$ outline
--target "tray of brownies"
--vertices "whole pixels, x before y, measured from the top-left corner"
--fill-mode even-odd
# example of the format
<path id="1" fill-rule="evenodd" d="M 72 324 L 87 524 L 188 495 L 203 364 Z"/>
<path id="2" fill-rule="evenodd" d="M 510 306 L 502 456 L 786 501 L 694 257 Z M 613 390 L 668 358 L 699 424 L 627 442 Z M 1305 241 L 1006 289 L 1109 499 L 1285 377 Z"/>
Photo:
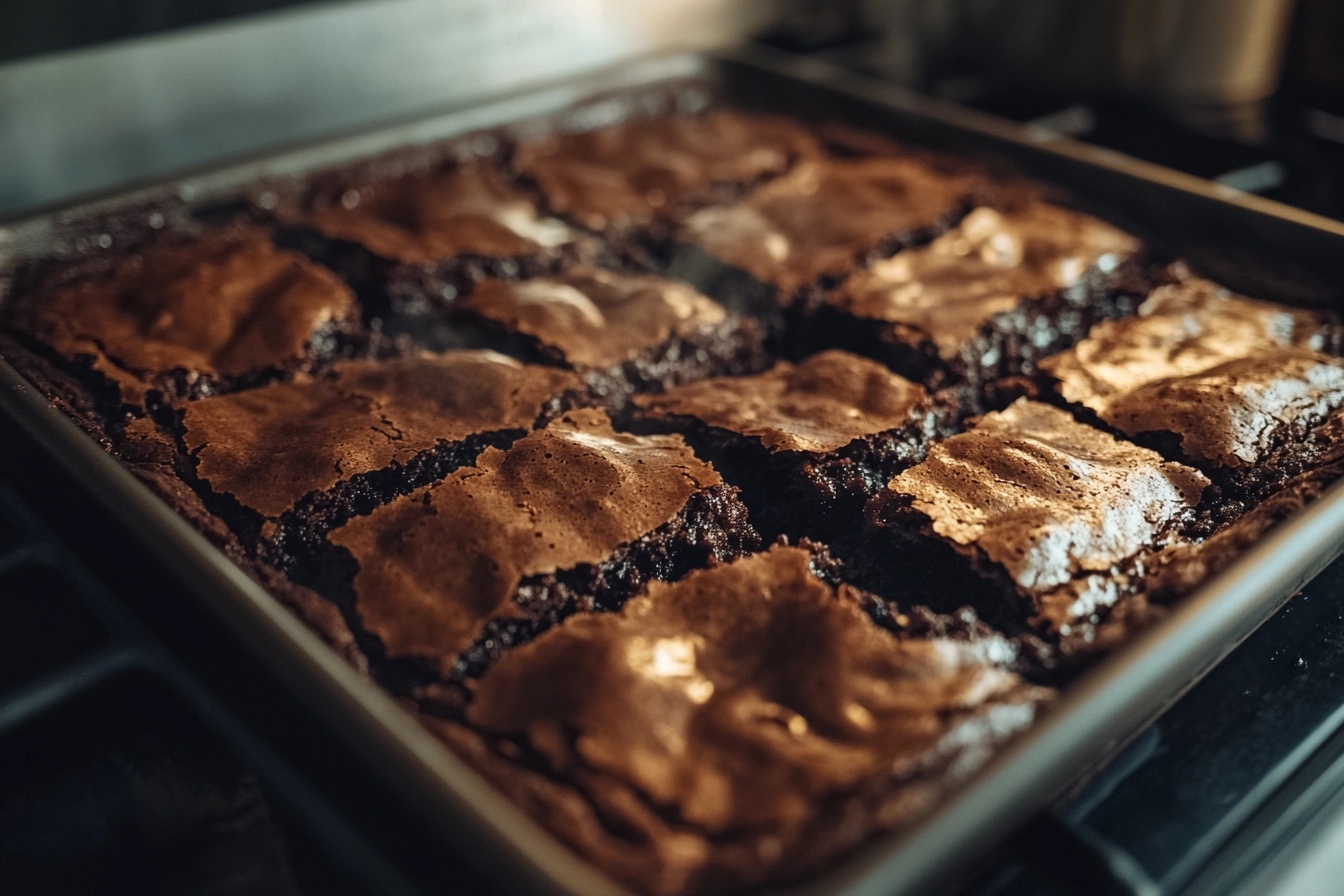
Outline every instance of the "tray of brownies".
<path id="1" fill-rule="evenodd" d="M 203 602 L 252 640 L 278 687 L 298 691 L 428 823 L 480 843 L 480 858 L 506 889 L 681 894 L 768 889 L 851 894 L 926 890 L 955 878 L 1031 813 L 1047 806 L 1298 590 L 1344 542 L 1344 360 L 1339 316 L 1344 227 L 1166 171 L 818 67 L 747 50 L 726 58 L 666 57 L 0 225 L 0 415 L 38 440 Z"/>

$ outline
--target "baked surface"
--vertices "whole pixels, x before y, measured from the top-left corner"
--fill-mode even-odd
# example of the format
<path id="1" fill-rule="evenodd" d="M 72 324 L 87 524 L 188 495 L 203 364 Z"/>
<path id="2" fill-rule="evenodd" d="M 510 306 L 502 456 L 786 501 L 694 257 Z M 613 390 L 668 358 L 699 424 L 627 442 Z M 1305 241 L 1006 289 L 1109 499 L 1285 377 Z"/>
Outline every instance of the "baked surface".
<path id="1" fill-rule="evenodd" d="M 1302 454 L 1311 433 L 1344 406 L 1344 362 L 1322 351 L 1335 342 L 1334 325 L 1320 316 L 1234 295 L 1201 278 L 1186 276 L 1153 292 L 1132 318 L 1101 323 L 1079 344 L 1042 362 L 1042 368 L 1061 398 L 1090 412 L 1103 423 L 1142 442 L 1162 446 L 1224 481 L 1233 480 L 1253 489 L 1261 478 L 1274 476 L 1276 448 L 1293 443 Z"/>
<path id="2" fill-rule="evenodd" d="M 33 259 L 0 274 L 0 354 L 222 550 L 572 848 L 624 882 L 658 893 L 730 892 L 822 871 L 875 833 L 911 825 L 1041 713 L 1084 667 L 1118 648 L 1329 486 L 1344 470 L 1344 376 L 1337 320 L 1228 292 L 1183 270 L 1149 263 L 1160 251 L 1018 178 L 851 129 L 663 100 L 612 123 L 607 99 L 549 130 L 491 131 L 250 190 L 251 205 L 125 208 L 113 241 L 94 228 L 73 260 Z"/>
<path id="3" fill-rule="evenodd" d="M 821 152 L 809 130 L 787 119 L 750 114 L 719 108 L 696 114 L 668 115 L 628 121 L 611 127 L 553 134 L 522 144 L 514 161 L 521 175 L 537 184 L 549 207 L 591 231 L 621 231 L 675 219 L 693 207 L 717 197 L 740 196 L 749 186 L 785 172 L 798 161 Z"/>
<path id="4" fill-rule="evenodd" d="M 759 322 L 733 313 L 684 282 L 647 274 L 623 273 L 579 265 L 567 268 L 558 274 L 520 281 L 491 278 L 481 282 L 460 302 L 458 320 L 464 329 L 480 332 L 480 340 L 519 355 L 576 370 L 596 396 L 615 409 L 636 392 L 661 390 L 708 376 L 750 373 L 766 365 L 765 333 Z"/>
<path id="5" fill-rule="evenodd" d="M 864 502 L 882 489 L 890 478 L 922 458 L 948 413 L 921 387 L 871 360 L 842 351 L 823 351 L 796 364 L 782 361 L 760 375 L 706 379 L 657 394 L 638 395 L 631 418 L 641 428 L 681 432 L 698 451 L 744 490 L 765 535 L 835 539 L 847 527 L 852 529 Z"/>
<path id="6" fill-rule="evenodd" d="M 482 277 L 540 273 L 595 250 L 592 243 L 562 221 L 546 213 L 533 192 L 509 180 L 497 159 L 469 156 L 465 159 L 414 159 L 407 170 L 386 175 L 377 164 L 315 178 L 312 183 L 278 201 L 274 215 L 282 224 L 281 239 L 341 275 L 363 298 L 378 316 L 417 315 L 448 307 Z"/>
<path id="7" fill-rule="evenodd" d="M 6 311 L 16 330 L 51 350 L 60 361 L 83 374 L 90 387 L 137 409 L 165 399 L 202 396 L 251 386 L 332 360 L 359 341 L 363 330 L 354 293 L 329 271 L 292 252 L 278 248 L 263 231 L 232 229 L 199 237 L 165 241 L 119 259 L 108 272 L 84 278 L 40 295 L 19 295 L 7 302 Z"/>
<path id="8" fill-rule="evenodd" d="M 954 228 L 926 244 L 876 262 L 853 274 L 812 308 L 809 323 L 819 344 L 853 345 L 911 377 L 983 384 L 1000 377 L 1033 372 L 1035 361 L 1081 337 L 1098 320 L 1132 311 L 1145 286 L 1135 260 L 1141 246 L 1134 237 L 1100 220 L 1042 201 L 1000 211 L 984 205 L 971 210 Z"/>
<path id="9" fill-rule="evenodd" d="M 617 613 L 576 616 L 508 655 L 486 674 L 466 717 L 495 753 L 512 744 L 534 757 L 538 772 L 572 783 L 559 794 L 542 796 L 577 814 L 567 840 L 598 860 L 614 854 L 618 874 L 643 892 L 736 891 L 761 879 L 760 855 L 770 855 L 795 873 L 806 870 L 843 842 L 860 842 L 876 829 L 903 824 L 997 743 L 1025 727 L 1052 695 L 1007 669 L 1013 648 L 1001 636 L 898 637 L 873 625 L 849 588 L 829 585 L 813 572 L 807 549 L 779 547 L 689 576 L 674 584 L 654 583 Z M 653 862 L 628 863 L 629 852 L 655 853 Z M 513 785 L 541 789 L 544 782 L 528 778 Z M 858 810 L 851 824 L 835 822 Z"/>
<path id="10" fill-rule="evenodd" d="M 973 428 L 934 445 L 925 461 L 897 475 L 867 507 L 869 522 L 878 532 L 909 546 L 928 571 L 922 578 L 926 588 L 946 594 L 945 600 L 964 599 L 967 582 L 983 602 L 975 608 L 994 621 L 1028 612 L 1028 622 L 1054 642 L 1086 636 L 1095 618 L 1109 612 L 1128 592 L 1127 574 L 1142 567 L 1144 558 L 1183 541 L 1209 480 L 1194 469 L 1076 421 L 1063 410 L 1022 398 L 1003 411 L 984 415 Z M 931 557 L 946 557 L 946 562 L 927 563 Z"/>

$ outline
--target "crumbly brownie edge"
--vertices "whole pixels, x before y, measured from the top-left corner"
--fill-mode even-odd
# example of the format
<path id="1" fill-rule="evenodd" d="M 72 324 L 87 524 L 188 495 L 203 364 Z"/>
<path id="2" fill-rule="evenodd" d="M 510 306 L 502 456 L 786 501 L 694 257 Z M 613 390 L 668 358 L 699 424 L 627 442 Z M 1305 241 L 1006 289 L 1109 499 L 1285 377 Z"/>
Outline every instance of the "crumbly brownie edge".
<path id="1" fill-rule="evenodd" d="M 359 320 L 327 321 L 305 343 L 304 357 L 233 376 L 222 376 L 181 369 L 170 370 L 144 381 L 147 388 L 144 405 L 130 403 L 123 396 L 119 385 L 95 367 L 96 357 L 85 353 L 67 357 L 25 330 L 10 324 L 0 324 L 0 330 L 22 345 L 31 354 L 40 355 L 48 363 L 79 382 L 96 403 L 100 413 L 112 419 L 141 414 L 162 415 L 173 401 L 192 400 L 256 388 L 272 382 L 288 381 L 300 374 L 321 372 L 335 362 L 367 355 L 371 346 L 368 332 Z M 113 358 L 103 355 L 105 363 L 123 370 Z M 127 375 L 139 379 L 137 374 L 126 371 Z"/>
<path id="2" fill-rule="evenodd" d="M 368 673 L 368 662 L 353 633 L 335 606 L 313 591 L 291 580 L 244 545 L 229 525 L 204 502 L 194 489 L 178 476 L 173 464 L 150 460 L 137 462 L 123 457 L 122 462 L 175 511 L 281 603 L 291 610 L 343 658 L 362 673 Z"/>
<path id="3" fill-rule="evenodd" d="M 1332 455 L 1313 467 L 1295 475 L 1244 513 L 1223 522 L 1202 520 L 1212 531 L 1203 539 L 1151 554 L 1116 578 L 1125 588 L 1122 601 L 1098 613 L 1098 617 L 1055 645 L 1045 672 L 1034 676 L 1038 680 L 1064 683 L 1082 668 L 1130 642 L 1140 631 L 1165 618 L 1173 604 L 1190 594 L 1237 561 L 1281 523 L 1288 521 L 1344 475 L 1344 448 L 1338 448 Z"/>
<path id="4" fill-rule="evenodd" d="M 178 452 L 170 436 L 158 432 L 152 444 L 140 442 L 133 445 L 123 437 L 122 429 L 131 420 L 121 417 L 108 418 L 82 381 L 72 376 L 60 365 L 54 363 L 43 353 L 35 353 L 0 333 L 0 355 L 34 385 L 39 393 L 70 418 L 101 447 L 118 460 L 232 560 L 240 564 L 258 580 L 270 577 L 261 575 L 232 529 L 217 515 L 208 510 L 198 494 L 177 474 Z M 337 637 L 333 643 L 344 641 Z"/>
<path id="5" fill-rule="evenodd" d="M 540 249 L 534 254 L 501 258 L 469 253 L 452 256 L 437 262 L 414 264 L 381 257 L 354 240 L 326 237 L 314 228 L 299 225 L 287 225 L 276 234 L 277 245 L 300 252 L 314 262 L 333 271 L 354 290 L 364 308 L 365 318 L 371 320 L 396 315 L 437 315 L 451 309 L 457 298 L 468 291 L 473 283 L 488 277 L 527 278 L 557 273 L 567 265 L 594 253 L 571 244 L 555 250 Z"/>
<path id="6" fill-rule="evenodd" d="M 530 335 L 513 330 L 498 322 L 467 312 L 457 314 L 452 329 L 453 337 L 465 345 L 486 347 L 514 357 L 523 362 L 576 370 L 584 380 L 594 405 L 616 414 L 622 410 L 631 396 L 640 392 L 657 392 L 698 380 L 716 376 L 737 376 L 755 373 L 768 367 L 772 359 L 768 349 L 765 328 L 755 319 L 731 315 L 719 323 L 699 327 L 686 334 L 674 334 L 662 343 L 648 348 L 631 360 L 606 368 L 586 368 L 569 365 L 559 350 Z"/>
<path id="7" fill-rule="evenodd" d="M 886 613 L 917 618 L 929 613 L 933 619 L 971 617 L 1010 639 L 1018 654 L 1012 669 L 1031 682 L 1060 687 L 1090 664 L 1166 612 L 1150 602 L 1142 572 L 1150 553 L 1143 553 L 1102 575 L 1116 587 L 1115 601 L 1069 623 L 1067 631 L 1053 630 L 1037 617 L 1041 609 L 1032 599 L 1020 593 L 1008 573 L 973 549 L 955 545 L 937 535 L 918 512 L 909 510 L 903 525 L 867 530 L 857 541 L 835 545 L 852 579 L 887 605 Z"/>
<path id="8" fill-rule="evenodd" d="M 686 334 L 674 336 L 659 346 L 652 347 L 630 361 L 606 370 L 588 372 L 585 378 L 602 403 L 618 409 L 636 392 L 661 392 L 673 387 L 716 376 L 741 376 L 759 372 L 767 368 L 772 360 L 767 349 L 765 328 L 757 320 L 731 315 L 718 324 L 702 326 Z"/>
<path id="9" fill-rule="evenodd" d="M 111 401 L 106 394 L 100 394 L 89 388 L 84 378 L 77 375 L 43 346 L 33 346 L 28 339 L 0 328 L 0 359 L 5 361 L 34 386 L 35 392 L 72 420 L 99 445 L 109 452 L 113 449 L 109 431 L 121 418 L 119 402 Z"/>
<path id="10" fill-rule="evenodd" d="M 476 434 L 457 442 L 440 441 L 432 448 L 418 453 L 403 463 L 394 462 L 383 468 L 350 476 L 326 491 L 308 494 L 272 523 L 238 505 L 242 512 L 235 511 L 237 523 L 252 534 L 260 554 L 300 582 L 311 576 L 305 570 L 329 532 L 355 517 L 366 515 L 378 507 L 421 487 L 438 481 L 460 468 L 473 465 L 486 447 L 505 449 L 527 433 L 522 429 L 505 429 Z M 221 495 L 202 483 L 216 498 Z"/>
<path id="11" fill-rule="evenodd" d="M 1277 443 L 1262 463 L 1246 469 L 1212 468 L 1206 470 L 1214 484 L 1206 491 L 1192 535 L 1205 538 L 1234 524 L 1247 515 L 1254 514 L 1263 503 L 1275 501 L 1284 492 L 1302 488 L 1305 482 L 1331 482 L 1342 474 L 1341 460 L 1344 456 L 1344 410 L 1338 410 L 1322 423 L 1312 428 L 1296 426 L 1283 430 Z M 1162 433 L 1152 447 L 1165 452 L 1179 439 Z"/>
<path id="12" fill-rule="evenodd" d="M 1030 600 L 1020 593 L 1010 575 L 971 546 L 957 545 L 933 531 L 931 519 L 913 508 L 901 505 L 898 497 L 880 493 L 865 505 L 863 532 L 851 541 L 836 544 L 860 586 L 902 607 L 922 605 L 936 613 L 954 615 L 966 607 L 999 632 L 1014 636 L 1033 633 L 1029 620 L 1035 611 Z"/>
<path id="13" fill-rule="evenodd" d="M 945 433 L 937 413 L 931 409 L 920 419 L 913 420 L 903 427 L 859 438 L 832 452 L 767 451 L 758 439 L 708 425 L 693 416 L 673 415 L 658 418 L 632 413 L 622 422 L 623 428 L 639 433 L 674 433 L 682 435 L 698 456 L 708 459 L 726 480 L 739 487 L 757 528 L 768 541 L 783 535 L 791 539 L 814 539 L 824 542 L 834 541 L 861 525 L 863 504 L 885 486 L 892 476 L 923 459 L 934 433 Z"/>
<path id="14" fill-rule="evenodd" d="M 472 466 L 488 446 L 504 450 L 528 433 L 519 427 L 478 433 L 458 442 L 441 441 L 435 448 L 420 453 L 404 463 L 348 477 L 331 490 L 307 496 L 276 522 L 276 530 L 266 538 L 265 550 L 274 553 L 276 565 L 289 571 L 312 554 L 325 539 L 328 533 L 354 517 L 368 514 L 375 508 L 395 498 L 442 479 L 461 467 Z M 591 405 L 591 395 L 583 388 L 554 394 L 542 407 L 530 428 L 538 430 L 570 410 Z"/>
<path id="15" fill-rule="evenodd" d="M 156 198 L 71 221 L 56 222 L 56 232 L 46 241 L 51 250 L 40 257 L 22 258 L 0 269 L 0 308 L 21 297 L 63 287 L 77 280 L 109 273 L 129 253 L 163 243 L 192 237 L 202 231 L 201 223 L 193 218 L 190 207 L 174 194 Z"/>
<path id="16" fill-rule="evenodd" d="M 97 408 L 84 385 L 45 358 L 26 349 L 0 334 L 0 356 L 34 385 L 38 392 L 124 465 L 137 478 L 250 577 L 291 610 L 356 669 L 367 672 L 367 663 L 353 636 L 334 606 L 312 591 L 289 581 L 276 568 L 251 556 L 224 521 L 209 511 L 196 493 L 175 473 L 174 448 L 165 436 L 161 446 L 150 446 L 148 451 L 125 453 L 126 444 L 119 435 L 120 422 L 107 420 Z"/>
<path id="17" fill-rule="evenodd" d="M 695 569 L 742 557 L 762 546 L 736 487 L 720 483 L 692 495 L 674 519 L 620 548 L 600 564 L 586 564 L 524 579 L 515 592 L 514 603 L 524 610 L 531 625 L 505 620 L 489 623 L 480 639 L 459 658 L 452 672 L 455 678 L 477 678 L 504 650 L 531 639 L 576 610 L 616 610 L 652 580 L 675 581 Z"/>

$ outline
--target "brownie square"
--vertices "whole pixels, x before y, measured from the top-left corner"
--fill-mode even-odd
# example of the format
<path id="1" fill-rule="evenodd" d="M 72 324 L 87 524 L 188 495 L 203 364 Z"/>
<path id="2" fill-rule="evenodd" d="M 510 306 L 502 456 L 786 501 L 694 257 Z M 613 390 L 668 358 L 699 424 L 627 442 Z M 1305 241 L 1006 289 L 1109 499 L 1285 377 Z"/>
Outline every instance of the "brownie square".
<path id="1" fill-rule="evenodd" d="M 678 229 L 669 271 L 733 307 L 742 307 L 769 315 L 808 297 L 809 290 L 843 278 L 858 264 L 930 239 L 955 224 L 969 210 L 978 181 L 964 171 L 954 171 L 917 156 L 834 159 L 811 159 L 800 163 L 785 175 L 763 185 L 740 202 L 704 208 L 690 216 Z"/>
<path id="2" fill-rule="evenodd" d="M 564 371 L 522 363 L 489 351 L 459 351 L 381 361 L 354 361 L 337 364 L 327 375 L 189 403 L 180 407 L 177 425 L 186 459 L 183 472 L 197 484 L 246 543 L 264 546 L 269 559 L 305 580 L 314 575 L 301 569 L 327 530 L 473 462 L 486 447 L 504 447 L 579 400 L 582 389 L 576 377 Z"/>
<path id="3" fill-rule="evenodd" d="M 1024 681 L 1003 665 L 1013 650 L 1001 636 L 901 638 L 872 624 L 851 589 L 830 585 L 812 571 L 813 554 L 801 547 L 782 547 L 692 574 L 674 584 L 655 582 L 616 613 L 577 615 L 502 657 L 480 680 L 466 717 L 481 736 L 441 722 L 435 725 L 491 778 L 581 854 L 638 891 L 661 894 L 736 892 L 814 870 L 881 830 L 904 827 L 920 817 L 943 794 L 983 764 L 993 749 L 1030 725 L 1054 692 Z"/>
<path id="4" fill-rule="evenodd" d="M 636 396 L 632 418 L 642 429 L 681 432 L 700 455 L 710 459 L 724 476 L 741 487 L 759 529 L 770 539 L 781 533 L 835 540 L 856 526 L 863 503 L 903 469 L 923 459 L 929 440 L 939 432 L 944 415 L 923 388 L 893 373 L 874 361 L 837 350 L 816 354 L 795 365 L 784 361 L 756 376 L 712 378 L 657 394 Z"/>
<path id="5" fill-rule="evenodd" d="M 331 577 L 322 590 L 348 607 L 359 628 L 374 636 L 388 658 L 414 661 L 432 677 L 456 680 L 475 674 L 504 649 L 574 611 L 616 607 L 651 579 L 673 579 L 714 559 L 728 560 L 756 547 L 759 541 L 734 490 L 676 436 L 641 437 L 613 432 L 607 417 L 597 410 L 575 410 L 503 449 L 486 448 L 473 467 L 459 469 L 439 482 L 399 498 L 332 531 L 330 541 L 340 549 L 323 571 Z"/>
<path id="6" fill-rule="evenodd" d="M 1336 342 L 1338 324 L 1325 316 L 1238 296 L 1199 278 L 1186 277 L 1155 290 L 1133 318 L 1100 323 L 1076 346 L 1040 363 L 1052 390 L 1085 415 L 1207 473 L 1227 492 L 1226 499 L 1253 504 L 1268 491 L 1330 452 L 1333 440 L 1313 434 L 1344 407 L 1344 361 L 1320 351 Z"/>
<path id="7" fill-rule="evenodd" d="M 873 558 L 898 586 L 928 597 L 931 607 L 949 609 L 969 601 L 982 617 L 1009 630 L 1023 630 L 1024 621 L 1053 642 L 1090 639 L 1096 624 L 1131 591 L 1147 558 L 1167 546 L 1182 543 L 1209 480 L 1198 471 L 1075 421 L 1062 409 L 1022 399 L 1001 412 L 986 414 L 973 429 L 931 446 L 926 460 L 896 476 L 865 510 L 876 540 Z"/>
<path id="8" fill-rule="evenodd" d="M 107 274 L 88 277 L 51 291 L 18 296 L 7 304 L 5 323 L 43 346 L 76 370 L 113 411 L 122 404 L 134 407 L 158 406 L 170 399 L 193 398 L 245 388 L 321 366 L 362 346 L 368 340 L 354 294 L 339 278 L 295 252 L 280 249 L 261 231 L 226 229 L 195 239 L 159 243 L 127 256 Z"/>
<path id="9" fill-rule="evenodd" d="M 377 314 L 422 314 L 451 303 L 476 280 L 488 276 L 512 276 L 547 272 L 579 252 L 579 238 L 567 224 L 542 212 L 532 194 L 513 183 L 494 160 L 478 158 L 369 180 L 350 174 L 328 176 L 311 189 L 306 200 L 276 212 L 289 226 L 282 238 L 341 274 Z"/>
<path id="10" fill-rule="evenodd" d="M 622 239 L 638 229 L 657 231 L 699 204 L 737 199 L 748 187 L 786 171 L 800 159 L 817 155 L 820 149 L 804 125 L 785 119 L 718 108 L 698 112 L 635 118 L 578 133 L 554 133 L 520 144 L 513 160 L 518 172 L 538 185 L 550 209 L 585 228 Z"/>
<path id="11" fill-rule="evenodd" d="M 684 283 L 655 276 L 616 272 L 578 265 L 555 276 L 519 281 L 492 279 L 481 282 L 461 302 L 458 321 L 465 329 L 481 329 L 486 343 L 533 361 L 561 365 L 579 373 L 600 402 L 616 409 L 635 391 L 660 390 L 708 376 L 747 373 L 766 367 L 765 332 L 759 322 L 733 314 Z"/>
<path id="12" fill-rule="evenodd" d="M 1096 320 L 1132 312 L 1148 289 L 1132 261 L 1140 246 L 1135 238 L 1097 219 L 1042 201 L 1012 210 L 976 207 L 957 226 L 926 245 L 907 249 L 856 272 L 822 298 L 803 328 L 814 344 L 846 346 L 879 359 L 906 376 L 935 385 L 953 382 L 980 385 L 1000 377 L 1033 372 L 1035 361 L 1082 338 Z"/>

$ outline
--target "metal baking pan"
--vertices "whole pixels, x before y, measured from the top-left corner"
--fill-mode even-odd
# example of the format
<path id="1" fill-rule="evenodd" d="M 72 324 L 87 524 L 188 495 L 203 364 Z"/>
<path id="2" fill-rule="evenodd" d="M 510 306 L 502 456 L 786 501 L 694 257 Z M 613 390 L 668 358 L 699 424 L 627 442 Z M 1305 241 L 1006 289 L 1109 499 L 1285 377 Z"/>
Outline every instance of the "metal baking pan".
<path id="1" fill-rule="evenodd" d="M 0 268 L 20 258 L 53 253 L 79 220 L 144 200 L 210 201 L 226 197 L 261 179 L 290 177 L 388 150 L 522 121 L 540 120 L 589 97 L 690 79 L 707 82 L 718 95 L 739 105 L 855 124 L 942 148 L 1005 159 L 1038 178 L 1064 188 L 1076 202 L 1179 250 L 1217 260 L 1235 258 L 1224 279 L 1277 285 L 1264 297 L 1310 303 L 1337 302 L 1334 284 L 1344 283 L 1344 225 L 1037 130 L 1004 122 L 826 66 L 755 48 L 715 57 L 676 55 L 640 60 L 592 75 L 403 123 L 0 223 Z M 0 460 L 12 472 L 51 468 L 45 483 L 63 482 L 153 562 L 153 578 L 179 585 L 191 607 L 234 640 L 274 690 L 266 699 L 293 699 L 330 743 L 348 753 L 377 788 L 377 799 L 390 801 L 415 819 L 427 842 L 462 849 L 506 889 L 522 893 L 615 894 L 624 891 L 574 855 L 492 789 L 379 688 L 359 675 L 5 364 L 0 365 Z M 1169 618 L 1074 681 L 1047 715 L 911 830 L 878 837 L 823 875 L 783 891 L 873 896 L 930 891 L 956 879 L 1033 813 L 1048 807 L 1189 686 L 1321 570 L 1344 547 L 1344 487 L 1342 483 L 1283 525 L 1233 566 L 1181 602 Z"/>

